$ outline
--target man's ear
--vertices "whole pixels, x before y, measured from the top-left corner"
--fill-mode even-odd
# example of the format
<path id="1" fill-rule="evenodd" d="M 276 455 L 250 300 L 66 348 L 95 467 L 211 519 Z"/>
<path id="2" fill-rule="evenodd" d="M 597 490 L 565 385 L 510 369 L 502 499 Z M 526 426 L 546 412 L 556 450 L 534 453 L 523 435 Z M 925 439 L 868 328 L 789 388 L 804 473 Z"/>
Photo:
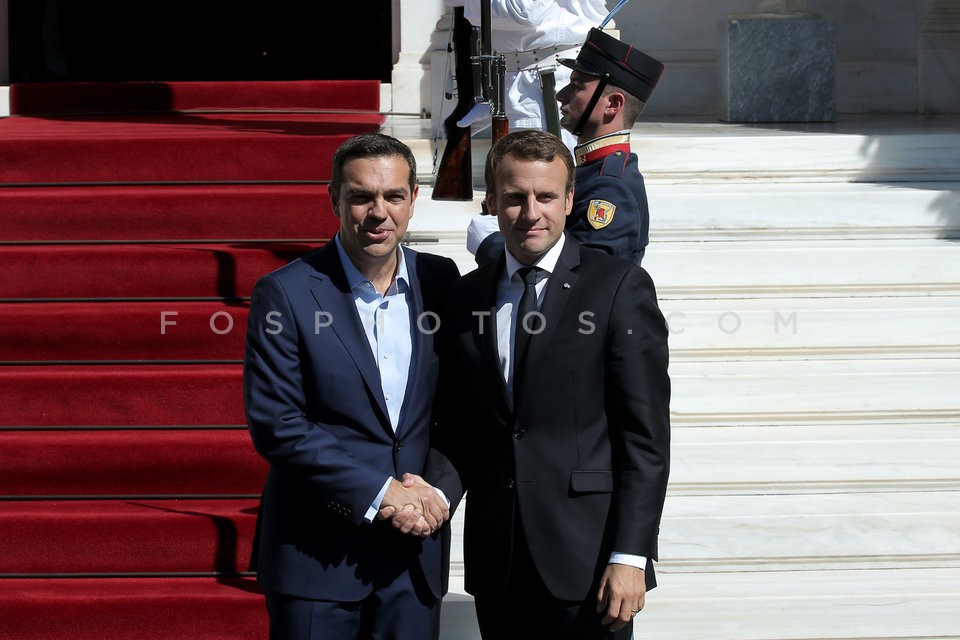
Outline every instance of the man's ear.
<path id="1" fill-rule="evenodd" d="M 614 115 L 619 112 L 625 107 L 626 99 L 623 93 L 619 91 L 613 91 L 606 96 L 607 102 L 605 113 L 609 115 Z"/>
<path id="2" fill-rule="evenodd" d="M 493 215 L 497 215 L 496 207 L 494 203 L 495 201 L 492 192 L 488 190 L 485 195 L 483 205 L 486 209 L 489 214 Z"/>
<path id="3" fill-rule="evenodd" d="M 328 195 L 330 199 L 331 205 L 331 209 L 334 216 L 339 218 L 338 203 L 338 195 L 335 191 L 332 185 L 328 184 Z"/>

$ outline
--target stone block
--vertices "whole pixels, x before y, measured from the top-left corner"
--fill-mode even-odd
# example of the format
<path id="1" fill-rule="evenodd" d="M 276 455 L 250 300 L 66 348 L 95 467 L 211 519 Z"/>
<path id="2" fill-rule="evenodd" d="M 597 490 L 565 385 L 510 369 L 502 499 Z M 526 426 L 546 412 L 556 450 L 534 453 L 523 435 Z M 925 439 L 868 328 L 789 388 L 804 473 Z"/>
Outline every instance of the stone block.
<path id="1" fill-rule="evenodd" d="M 830 20 L 798 18 L 737 18 L 719 22 L 720 42 L 719 48 L 720 76 L 720 119 L 731 122 L 831 122 L 836 118 L 836 25 Z"/>
<path id="2" fill-rule="evenodd" d="M 922 113 L 933 114 L 960 114 L 960 30 L 952 32 L 945 30 L 941 32 L 929 31 L 920 33 L 920 44 L 918 53 L 919 67 L 920 109 Z M 954 24 L 955 28 L 960 29 L 960 19 Z"/>

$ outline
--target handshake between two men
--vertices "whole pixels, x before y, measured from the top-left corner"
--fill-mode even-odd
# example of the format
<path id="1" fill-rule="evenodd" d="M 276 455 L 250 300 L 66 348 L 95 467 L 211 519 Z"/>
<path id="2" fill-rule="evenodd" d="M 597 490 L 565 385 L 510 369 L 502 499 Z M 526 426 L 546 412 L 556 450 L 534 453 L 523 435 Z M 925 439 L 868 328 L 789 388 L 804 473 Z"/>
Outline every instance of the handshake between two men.
<path id="1" fill-rule="evenodd" d="M 426 537 L 437 531 L 450 517 L 449 507 L 439 491 L 418 475 L 408 473 L 403 476 L 402 482 L 395 479 L 391 481 L 381 502 L 377 519 L 390 520 L 392 525 L 402 533 L 422 537 Z"/>

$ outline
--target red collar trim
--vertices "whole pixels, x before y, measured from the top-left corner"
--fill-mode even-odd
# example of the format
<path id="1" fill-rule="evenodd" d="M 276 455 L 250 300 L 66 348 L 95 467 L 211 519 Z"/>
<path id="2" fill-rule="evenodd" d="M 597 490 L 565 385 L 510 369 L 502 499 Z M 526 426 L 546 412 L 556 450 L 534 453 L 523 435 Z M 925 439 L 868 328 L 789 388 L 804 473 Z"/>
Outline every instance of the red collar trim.
<path id="1" fill-rule="evenodd" d="M 611 144 L 592 151 L 577 155 L 578 165 L 586 164 L 606 157 L 617 152 L 622 152 L 628 155 L 631 151 L 630 143 L 620 143 L 616 144 Z"/>

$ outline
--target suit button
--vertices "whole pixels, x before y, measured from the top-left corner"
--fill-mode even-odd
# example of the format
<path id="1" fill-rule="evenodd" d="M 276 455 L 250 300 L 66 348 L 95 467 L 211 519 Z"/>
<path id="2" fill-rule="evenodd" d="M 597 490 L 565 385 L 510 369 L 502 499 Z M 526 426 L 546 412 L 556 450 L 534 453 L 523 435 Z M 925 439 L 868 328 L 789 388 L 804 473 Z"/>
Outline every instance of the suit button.
<path id="1" fill-rule="evenodd" d="M 506 483 L 507 488 L 509 489 L 513 489 L 515 485 L 515 481 L 512 479 L 508 479 Z"/>
<path id="2" fill-rule="evenodd" d="M 523 438 L 525 432 L 523 429 L 517 430 L 519 431 L 514 432 L 514 438 L 518 440 Z"/>
<path id="3" fill-rule="evenodd" d="M 398 444 L 395 444 L 394 451 L 398 453 L 399 453 L 402 448 L 402 446 L 400 443 L 396 443 Z"/>

